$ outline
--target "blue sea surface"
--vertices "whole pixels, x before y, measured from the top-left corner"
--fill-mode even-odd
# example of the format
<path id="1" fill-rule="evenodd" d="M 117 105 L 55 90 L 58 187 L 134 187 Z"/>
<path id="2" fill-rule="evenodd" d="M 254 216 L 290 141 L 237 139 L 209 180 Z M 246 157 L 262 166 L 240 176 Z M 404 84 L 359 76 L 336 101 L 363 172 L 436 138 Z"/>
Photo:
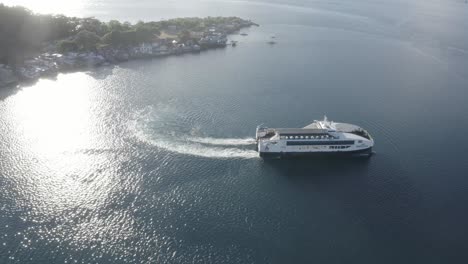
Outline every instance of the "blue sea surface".
<path id="1" fill-rule="evenodd" d="M 101 0 L 82 2 L 79 9 L 62 12 L 68 15 L 93 16 L 103 20 L 144 21 L 191 16 L 237 16 L 257 22 L 261 26 L 242 30 L 247 36 L 233 35 L 228 38 L 239 41 L 237 46 L 178 56 L 129 62 L 82 72 L 60 74 L 56 79 L 43 79 L 34 84 L 0 91 L 0 263 L 444 263 L 462 263 L 467 257 L 468 189 L 467 132 L 468 128 L 468 6 L 464 1 L 393 1 L 389 0 L 323 1 L 286 0 L 266 1 L 156 1 Z M 372 159 L 310 159 L 265 161 L 259 158 L 253 142 L 256 126 L 261 123 L 274 127 L 302 127 L 325 115 L 332 121 L 357 124 L 368 130 L 376 142 Z M 273 35 L 277 45 L 267 45 Z"/>

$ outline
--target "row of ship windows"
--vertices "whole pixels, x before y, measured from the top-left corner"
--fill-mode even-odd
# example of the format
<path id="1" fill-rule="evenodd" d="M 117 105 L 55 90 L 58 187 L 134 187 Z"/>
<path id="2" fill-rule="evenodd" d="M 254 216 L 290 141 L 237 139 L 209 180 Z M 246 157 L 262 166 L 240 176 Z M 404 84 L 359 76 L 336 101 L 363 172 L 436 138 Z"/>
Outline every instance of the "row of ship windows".
<path id="1" fill-rule="evenodd" d="M 331 141 L 313 141 L 297 140 L 293 140 L 291 141 L 287 141 L 286 144 L 288 146 L 292 146 L 311 145 L 322 145 L 320 146 L 332 145 L 336 146 L 337 145 L 353 145 L 355 142 L 352 140 Z"/>
<path id="2" fill-rule="evenodd" d="M 345 149 L 350 147 L 352 146 L 329 146 L 330 149 Z"/>
<path id="3" fill-rule="evenodd" d="M 330 139 L 334 138 L 334 137 L 327 135 L 323 135 L 321 136 L 280 136 L 280 139 Z"/>

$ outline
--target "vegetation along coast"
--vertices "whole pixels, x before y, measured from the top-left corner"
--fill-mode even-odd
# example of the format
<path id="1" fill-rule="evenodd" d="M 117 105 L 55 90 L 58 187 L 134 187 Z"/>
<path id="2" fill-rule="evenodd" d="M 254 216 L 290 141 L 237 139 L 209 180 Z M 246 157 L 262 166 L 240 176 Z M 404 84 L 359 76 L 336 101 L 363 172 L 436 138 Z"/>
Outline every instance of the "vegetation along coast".
<path id="1" fill-rule="evenodd" d="M 69 17 L 62 15 L 49 15 L 35 14 L 22 7 L 11 7 L 0 4 L 0 31 L 2 35 L 0 39 L 0 87 L 14 86 L 21 82 L 31 82 L 43 77 L 54 76 L 60 72 L 72 71 L 117 63 L 130 60 L 163 56 L 193 52 L 198 52 L 212 48 L 225 47 L 227 43 L 227 35 L 236 33 L 243 28 L 258 25 L 251 21 L 235 17 L 178 18 L 160 21 L 130 23 L 114 20 L 103 22 L 93 17 L 85 18 Z"/>

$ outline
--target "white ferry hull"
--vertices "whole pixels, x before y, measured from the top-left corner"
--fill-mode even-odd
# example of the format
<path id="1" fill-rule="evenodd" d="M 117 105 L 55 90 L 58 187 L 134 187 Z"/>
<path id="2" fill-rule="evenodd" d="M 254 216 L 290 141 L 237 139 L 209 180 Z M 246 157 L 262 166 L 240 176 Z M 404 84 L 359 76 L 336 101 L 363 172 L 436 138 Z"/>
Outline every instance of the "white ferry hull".
<path id="1" fill-rule="evenodd" d="M 372 147 L 367 148 L 363 149 L 348 151 L 338 151 L 316 152 L 259 152 L 260 157 L 265 158 L 283 158 L 306 157 L 342 157 L 357 156 L 370 157 L 372 154 Z"/>
<path id="2" fill-rule="evenodd" d="M 303 128 L 270 128 L 258 127 L 256 133 L 257 147 L 260 157 L 271 157 L 276 158 L 304 156 L 371 156 L 374 141 L 367 131 L 355 125 L 340 123 L 329 122 L 325 117 L 323 121 L 317 121 Z"/>

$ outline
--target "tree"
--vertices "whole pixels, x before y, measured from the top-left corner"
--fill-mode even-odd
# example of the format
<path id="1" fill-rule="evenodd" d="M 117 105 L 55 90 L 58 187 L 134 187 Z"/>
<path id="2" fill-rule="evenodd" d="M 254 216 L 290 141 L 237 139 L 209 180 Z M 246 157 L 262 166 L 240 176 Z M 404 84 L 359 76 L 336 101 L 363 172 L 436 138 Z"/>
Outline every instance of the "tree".
<path id="1" fill-rule="evenodd" d="M 146 42 L 150 41 L 153 37 L 153 35 L 151 31 L 148 28 L 144 27 L 140 27 L 135 30 L 135 41 L 139 43 Z"/>
<path id="2" fill-rule="evenodd" d="M 81 30 L 76 36 L 75 39 L 76 44 L 78 45 L 79 49 L 86 50 L 93 50 L 96 48 L 96 44 L 100 42 L 100 38 L 99 37 L 96 33 L 85 30 Z"/>
<path id="3" fill-rule="evenodd" d="M 103 31 L 108 28 L 107 27 L 103 28 L 103 23 L 97 19 L 93 18 L 94 17 L 90 17 L 88 18 L 84 18 L 80 20 L 79 30 L 84 30 L 96 33 L 98 35 L 103 35 L 107 32 Z"/>
<path id="4" fill-rule="evenodd" d="M 192 37 L 191 38 L 191 33 L 187 30 L 182 30 L 178 35 L 179 41 L 182 43 L 184 43 L 191 39 Z"/>
<path id="5" fill-rule="evenodd" d="M 104 35 L 101 40 L 103 42 L 101 43 L 109 44 L 115 46 L 117 46 L 121 44 L 121 31 L 114 30 Z"/>
<path id="6" fill-rule="evenodd" d="M 127 31 L 125 30 L 130 30 L 132 28 L 132 24 L 130 22 L 126 21 L 122 24 L 122 30 Z"/>
<path id="7" fill-rule="evenodd" d="M 119 21 L 115 20 L 110 20 L 107 24 L 109 32 L 110 31 L 122 31 L 123 29 L 122 25 Z"/>

